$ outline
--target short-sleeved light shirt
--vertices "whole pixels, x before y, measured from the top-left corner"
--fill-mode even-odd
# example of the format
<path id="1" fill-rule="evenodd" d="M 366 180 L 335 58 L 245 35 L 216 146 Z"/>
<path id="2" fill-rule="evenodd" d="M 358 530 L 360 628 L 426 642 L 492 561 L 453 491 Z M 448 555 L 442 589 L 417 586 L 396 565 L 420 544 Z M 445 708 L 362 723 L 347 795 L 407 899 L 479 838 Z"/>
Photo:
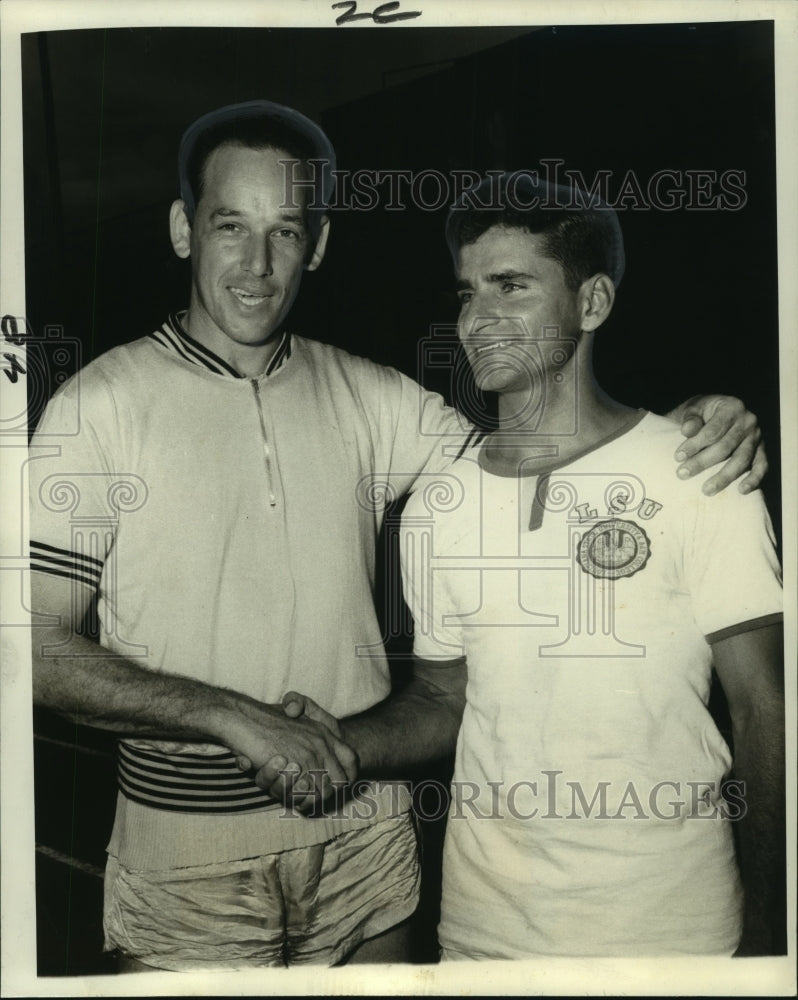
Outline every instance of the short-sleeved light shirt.
<path id="1" fill-rule="evenodd" d="M 402 542 L 405 589 L 415 617 L 415 654 L 429 660 L 467 656 L 467 702 L 458 743 L 446 839 L 440 940 L 444 949 L 471 956 L 598 955 L 731 952 L 740 934 L 740 896 L 731 823 L 719 817 L 741 805 L 725 805 L 720 787 L 732 764 L 729 749 L 708 710 L 713 641 L 781 618 L 780 578 L 770 523 L 760 492 L 745 496 L 732 488 L 710 499 L 702 494 L 700 480 L 678 481 L 671 461 L 681 436 L 672 423 L 650 414 L 634 414 L 620 434 L 545 475 L 497 475 L 482 468 L 479 449 L 470 451 L 441 477 L 447 488 L 413 496 L 404 512 Z"/>

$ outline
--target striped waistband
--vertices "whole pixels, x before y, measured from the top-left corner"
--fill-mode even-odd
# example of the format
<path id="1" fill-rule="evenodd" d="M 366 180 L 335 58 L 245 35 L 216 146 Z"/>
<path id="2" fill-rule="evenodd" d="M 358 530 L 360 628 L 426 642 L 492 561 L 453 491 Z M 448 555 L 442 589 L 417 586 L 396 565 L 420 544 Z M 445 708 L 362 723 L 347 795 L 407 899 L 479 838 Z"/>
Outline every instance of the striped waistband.
<path id="1" fill-rule="evenodd" d="M 208 754 L 192 753 L 169 754 L 153 748 L 145 749 L 120 741 L 118 776 L 120 791 L 129 799 L 140 804 L 163 810 L 196 813 L 238 813 L 275 806 L 278 802 L 255 784 L 251 777 L 241 772 L 237 766 L 235 756 L 229 751 Z"/>
<path id="2" fill-rule="evenodd" d="M 29 548 L 30 564 L 31 570 L 43 572 L 76 580 L 96 589 L 99 584 L 103 568 L 103 562 L 95 557 L 56 547 L 31 539 Z"/>

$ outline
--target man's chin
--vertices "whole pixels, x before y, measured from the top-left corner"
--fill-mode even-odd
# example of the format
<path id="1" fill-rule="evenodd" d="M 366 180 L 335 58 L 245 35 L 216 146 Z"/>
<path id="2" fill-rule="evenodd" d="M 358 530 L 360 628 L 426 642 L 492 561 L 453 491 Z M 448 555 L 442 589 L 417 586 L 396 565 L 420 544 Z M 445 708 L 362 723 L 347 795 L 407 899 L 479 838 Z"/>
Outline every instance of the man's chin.
<path id="1" fill-rule="evenodd" d="M 278 322 L 268 322 L 257 324 L 251 324 L 231 323 L 226 332 L 229 338 L 240 345 L 255 348 L 267 346 L 282 334 L 283 330 L 282 319 Z"/>
<path id="2" fill-rule="evenodd" d="M 516 391 L 525 387 L 529 388 L 532 382 L 528 375 L 526 379 L 523 377 L 524 373 L 517 369 L 505 365 L 488 370 L 477 368 L 474 372 L 474 380 L 480 391 L 498 393 Z"/>

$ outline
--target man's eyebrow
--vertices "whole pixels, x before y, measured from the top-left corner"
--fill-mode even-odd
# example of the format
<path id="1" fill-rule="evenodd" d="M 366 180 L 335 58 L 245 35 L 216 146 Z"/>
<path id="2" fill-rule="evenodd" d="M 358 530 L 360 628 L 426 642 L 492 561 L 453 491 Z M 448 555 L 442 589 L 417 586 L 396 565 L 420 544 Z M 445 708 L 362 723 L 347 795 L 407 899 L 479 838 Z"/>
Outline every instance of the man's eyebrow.
<path id="1" fill-rule="evenodd" d="M 495 284 L 522 279 L 527 280 L 534 280 L 536 276 L 530 273 L 510 270 L 494 273 L 490 273 L 487 277 L 487 281 Z M 473 287 L 471 282 L 465 279 L 457 279 L 455 286 L 457 290 L 461 290 L 468 289 Z"/>
<path id="2" fill-rule="evenodd" d="M 240 217 L 243 213 L 238 210 L 224 207 L 220 207 L 211 212 L 211 217 Z"/>
<path id="3" fill-rule="evenodd" d="M 220 218 L 244 218 L 246 213 L 237 209 L 222 206 L 215 209 L 211 214 L 211 219 Z M 289 210 L 285 210 L 280 213 L 278 222 L 291 223 L 305 227 L 305 219 L 302 213 Z"/>
<path id="4" fill-rule="evenodd" d="M 532 280 L 536 276 L 529 273 L 511 270 L 489 274 L 488 281 L 492 283 L 499 283 L 521 279 Z"/>
<path id="5" fill-rule="evenodd" d="M 305 222 L 305 217 L 302 212 L 292 211 L 283 211 L 280 215 L 280 221 L 296 223 L 303 226 Z"/>

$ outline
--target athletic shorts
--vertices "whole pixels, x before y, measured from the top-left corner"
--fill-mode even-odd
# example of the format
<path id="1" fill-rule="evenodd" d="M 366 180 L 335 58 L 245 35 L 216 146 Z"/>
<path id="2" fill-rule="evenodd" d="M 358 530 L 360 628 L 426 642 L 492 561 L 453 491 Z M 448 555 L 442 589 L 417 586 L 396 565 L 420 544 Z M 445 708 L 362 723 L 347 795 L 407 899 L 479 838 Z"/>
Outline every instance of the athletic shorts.
<path id="1" fill-rule="evenodd" d="M 318 963 L 333 965 L 342 961 L 365 940 L 377 936 L 411 915 L 418 905 L 420 876 L 416 827 L 410 812 L 343 834 L 327 842 L 250 859 L 155 872 L 129 871 L 109 854 L 106 871 L 104 917 L 105 951 L 115 950 L 152 968 L 177 971 L 250 968 Z"/>

